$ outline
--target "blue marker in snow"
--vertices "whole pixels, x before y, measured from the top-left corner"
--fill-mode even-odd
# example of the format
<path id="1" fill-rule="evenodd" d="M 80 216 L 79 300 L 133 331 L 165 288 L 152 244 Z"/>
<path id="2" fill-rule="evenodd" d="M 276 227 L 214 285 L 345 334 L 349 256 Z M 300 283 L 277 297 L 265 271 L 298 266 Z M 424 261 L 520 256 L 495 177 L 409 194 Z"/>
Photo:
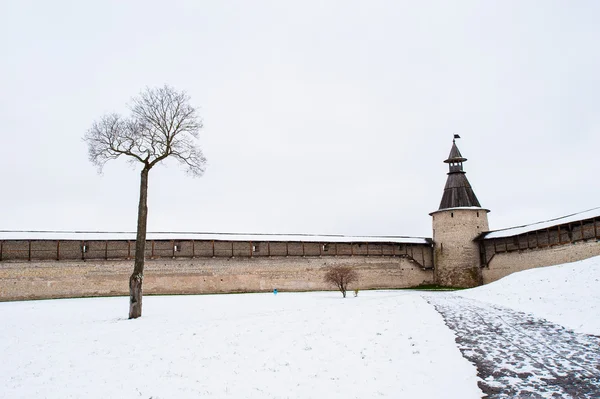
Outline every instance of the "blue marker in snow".
<path id="1" fill-rule="evenodd" d="M 277 295 L 278 291 L 279 290 L 275 289 L 273 291 L 274 295 Z"/>

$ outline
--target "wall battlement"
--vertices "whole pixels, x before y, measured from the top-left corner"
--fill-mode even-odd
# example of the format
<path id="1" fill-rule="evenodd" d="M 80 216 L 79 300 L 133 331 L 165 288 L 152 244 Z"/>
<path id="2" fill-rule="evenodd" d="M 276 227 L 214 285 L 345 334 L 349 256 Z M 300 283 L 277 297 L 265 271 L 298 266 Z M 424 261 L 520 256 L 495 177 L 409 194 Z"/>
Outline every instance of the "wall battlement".
<path id="1" fill-rule="evenodd" d="M 339 256 L 362 257 L 405 257 L 424 269 L 433 269 L 433 258 L 430 244 L 371 242 L 304 242 L 238 241 L 196 240 L 175 239 L 171 240 L 150 240 L 146 242 L 146 258 L 151 260 L 165 258 L 179 259 L 186 258 L 241 258 L 288 257 L 335 257 Z M 136 240 L 66 240 L 39 239 L 35 240 L 0 240 L 0 261 L 69 260 L 129 260 L 133 258 Z"/>

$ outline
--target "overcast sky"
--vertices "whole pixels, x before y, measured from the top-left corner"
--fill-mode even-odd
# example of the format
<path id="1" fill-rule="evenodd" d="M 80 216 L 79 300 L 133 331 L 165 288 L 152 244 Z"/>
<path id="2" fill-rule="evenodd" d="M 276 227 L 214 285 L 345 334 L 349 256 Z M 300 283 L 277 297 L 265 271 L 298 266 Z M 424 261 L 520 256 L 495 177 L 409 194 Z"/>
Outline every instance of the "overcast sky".
<path id="1" fill-rule="evenodd" d="M 150 172 L 149 231 L 188 231 L 431 236 L 430 212 L 438 209 L 448 169 L 442 162 L 449 153 L 453 133 L 460 133 L 459 147 L 466 158 L 465 171 L 483 207 L 490 208 L 490 228 L 495 229 L 538 221 L 600 206 L 598 177 L 600 147 L 600 1 L 194 1 L 0 1 L 0 12 L 0 179 L 0 229 L 30 229 L 135 231 L 140 173 L 123 160 L 111 161 L 100 176 L 87 158 L 87 149 L 82 137 L 93 121 L 108 112 L 128 113 L 127 103 L 145 87 L 167 84 L 188 92 L 205 122 L 200 144 L 209 162 L 203 178 L 189 178 L 176 163 L 164 163 Z"/>

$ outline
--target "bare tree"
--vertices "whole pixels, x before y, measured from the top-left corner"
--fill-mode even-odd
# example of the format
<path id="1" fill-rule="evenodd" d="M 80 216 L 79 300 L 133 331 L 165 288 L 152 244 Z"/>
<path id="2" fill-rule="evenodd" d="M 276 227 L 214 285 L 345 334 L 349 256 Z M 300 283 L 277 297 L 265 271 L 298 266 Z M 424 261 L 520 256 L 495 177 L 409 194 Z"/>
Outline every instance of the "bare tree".
<path id="1" fill-rule="evenodd" d="M 148 212 L 147 204 L 148 174 L 155 165 L 169 157 L 182 163 L 189 174 L 195 177 L 201 176 L 204 171 L 206 160 L 196 143 L 202 123 L 195 108 L 189 104 L 189 96 L 184 92 L 178 92 L 168 86 L 157 88 L 148 88 L 141 92 L 130 104 L 131 117 L 124 118 L 116 114 L 108 114 L 95 121 L 84 137 L 88 147 L 90 161 L 98 167 L 100 173 L 105 163 L 125 155 L 133 164 L 142 164 L 140 188 L 134 269 L 129 281 L 130 295 L 129 318 L 139 318 L 142 312 L 142 288 Z"/>
<path id="2" fill-rule="evenodd" d="M 327 271 L 324 277 L 324 282 L 335 286 L 339 289 L 345 299 L 348 285 L 354 283 L 358 281 L 358 276 L 357 272 L 353 269 L 347 266 L 334 266 Z"/>

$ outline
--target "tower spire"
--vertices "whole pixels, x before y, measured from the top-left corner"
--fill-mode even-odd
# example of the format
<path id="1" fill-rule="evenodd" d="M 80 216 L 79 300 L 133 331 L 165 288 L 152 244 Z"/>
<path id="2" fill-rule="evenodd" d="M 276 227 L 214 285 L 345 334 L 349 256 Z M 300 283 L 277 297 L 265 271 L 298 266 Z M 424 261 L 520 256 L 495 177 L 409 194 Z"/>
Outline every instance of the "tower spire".
<path id="1" fill-rule="evenodd" d="M 449 156 L 444 162 L 449 165 L 448 177 L 439 209 L 466 207 L 481 207 L 481 206 L 465 174 L 463 167 L 463 163 L 467 161 L 462 155 L 456 144 L 456 139 L 461 137 L 457 134 L 454 134 L 453 141 Z"/>

